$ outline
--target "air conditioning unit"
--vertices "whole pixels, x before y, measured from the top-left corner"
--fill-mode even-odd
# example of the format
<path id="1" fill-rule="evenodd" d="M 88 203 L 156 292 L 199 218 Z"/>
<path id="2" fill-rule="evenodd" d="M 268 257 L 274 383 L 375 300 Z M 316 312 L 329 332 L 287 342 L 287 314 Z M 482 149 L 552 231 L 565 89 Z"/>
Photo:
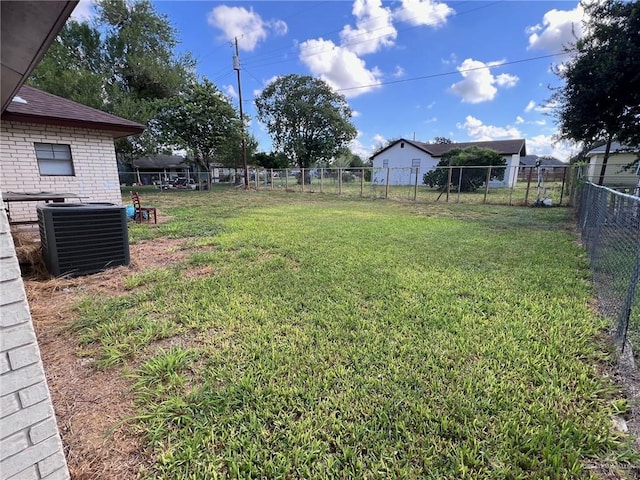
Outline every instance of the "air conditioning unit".
<path id="1" fill-rule="evenodd" d="M 43 256 L 48 270 L 54 276 L 70 275 L 76 276 L 98 272 L 113 266 L 128 265 L 130 261 L 126 208 L 110 203 L 51 203 L 38 205 L 37 212 Z"/>

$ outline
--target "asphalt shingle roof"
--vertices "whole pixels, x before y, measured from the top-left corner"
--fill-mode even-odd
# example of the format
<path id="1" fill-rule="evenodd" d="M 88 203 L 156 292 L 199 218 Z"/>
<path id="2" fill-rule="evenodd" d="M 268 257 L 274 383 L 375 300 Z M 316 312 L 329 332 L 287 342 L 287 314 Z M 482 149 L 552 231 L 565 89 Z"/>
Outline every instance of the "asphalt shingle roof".
<path id="1" fill-rule="evenodd" d="M 78 103 L 55 95 L 50 94 L 29 86 L 22 86 L 18 93 L 10 103 L 2 116 L 2 120 L 29 123 L 34 123 L 65 126 L 75 128 L 83 128 L 108 131 L 112 132 L 115 138 L 143 133 L 145 126 L 140 124 Z"/>
<path id="2" fill-rule="evenodd" d="M 412 141 L 404 139 L 399 139 L 372 156 L 371 159 L 378 155 L 399 142 L 403 142 L 408 143 L 419 149 L 424 151 L 434 158 L 440 157 L 451 149 L 458 148 L 464 148 L 474 146 L 491 149 L 496 151 L 502 155 L 511 155 L 513 154 L 526 155 L 525 139 L 521 139 L 494 141 L 486 141 L 468 142 L 445 144 L 435 144 L 416 141 Z"/>
<path id="3" fill-rule="evenodd" d="M 184 157 L 176 155 L 158 155 L 152 156 L 143 157 L 133 160 L 133 167 L 141 169 L 152 169 L 175 168 L 187 168 L 188 166 Z"/>

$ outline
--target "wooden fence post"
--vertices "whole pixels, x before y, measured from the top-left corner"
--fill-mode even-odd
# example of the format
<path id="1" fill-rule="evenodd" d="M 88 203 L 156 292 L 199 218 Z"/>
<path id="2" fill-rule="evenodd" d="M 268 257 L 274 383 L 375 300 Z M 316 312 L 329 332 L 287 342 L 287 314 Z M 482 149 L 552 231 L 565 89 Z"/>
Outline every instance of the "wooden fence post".
<path id="1" fill-rule="evenodd" d="M 388 198 L 389 185 L 390 175 L 390 169 L 391 168 L 387 167 L 386 176 L 385 194 L 385 198 Z"/>
<path id="2" fill-rule="evenodd" d="M 448 203 L 449 200 L 450 188 L 452 177 L 452 168 L 450 165 L 448 168 L 448 173 L 446 191 L 446 202 Z"/>
<path id="3" fill-rule="evenodd" d="M 490 182 L 492 166 L 490 165 L 489 165 L 486 178 L 485 185 L 485 189 L 483 203 L 486 204 L 487 197 L 489 188 L 489 182 Z"/>

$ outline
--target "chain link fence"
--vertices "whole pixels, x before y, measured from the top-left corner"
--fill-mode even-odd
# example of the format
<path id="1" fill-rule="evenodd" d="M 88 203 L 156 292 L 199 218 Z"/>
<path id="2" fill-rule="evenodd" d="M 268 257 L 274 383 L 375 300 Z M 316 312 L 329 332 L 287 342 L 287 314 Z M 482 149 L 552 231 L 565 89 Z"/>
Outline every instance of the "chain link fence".
<path id="1" fill-rule="evenodd" d="M 571 204 L 572 198 L 570 194 L 577 170 L 575 166 L 543 166 L 538 167 L 520 167 L 510 184 L 505 181 L 504 167 L 438 167 L 429 172 L 440 180 L 438 184 L 425 182 L 425 173 L 417 168 L 343 168 L 273 169 L 249 168 L 248 177 L 250 187 L 259 190 L 272 190 L 302 193 L 317 193 L 369 198 L 383 198 L 424 202 L 480 203 L 510 205 L 534 205 L 555 206 Z M 244 170 L 231 168 L 219 168 L 210 173 L 210 180 L 206 172 L 195 173 L 187 171 L 137 171 L 120 173 L 120 181 L 123 186 L 146 185 L 165 190 L 179 189 L 203 190 L 210 187 L 221 188 L 225 185 L 232 187 L 244 184 Z"/>
<path id="2" fill-rule="evenodd" d="M 605 187 L 586 182 L 583 187 L 581 201 L 579 208 L 579 224 L 583 242 L 588 252 L 598 304 L 601 313 L 615 321 L 615 338 L 622 354 L 626 348 L 631 348 L 637 361 L 640 356 L 640 197 L 624 193 Z"/>

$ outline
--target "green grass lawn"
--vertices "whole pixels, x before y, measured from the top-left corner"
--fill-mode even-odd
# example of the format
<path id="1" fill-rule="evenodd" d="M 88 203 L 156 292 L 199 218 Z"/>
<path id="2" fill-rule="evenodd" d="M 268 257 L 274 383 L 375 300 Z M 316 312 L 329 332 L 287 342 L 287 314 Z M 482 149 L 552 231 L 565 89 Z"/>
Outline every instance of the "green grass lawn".
<path id="1" fill-rule="evenodd" d="M 131 427 L 145 437 L 151 465 L 140 476 L 152 478 L 375 478 L 440 479 L 599 478 L 592 466 L 603 463 L 632 479 L 634 474 L 625 468 L 636 461 L 629 440 L 611 430 L 611 416 L 627 408 L 616 387 L 601 373 L 611 354 L 602 339 L 606 324 L 588 308 L 591 296 L 588 263 L 567 223 L 569 210 L 472 205 L 429 205 L 281 193 L 218 191 L 145 193 L 143 203 L 156 206 L 172 220 L 157 227 L 131 225 L 131 241 L 163 236 L 189 238 L 190 255 L 185 262 L 127 277 L 128 295 L 111 298 L 88 298 L 78 307 L 82 318 L 73 326 L 84 353 L 93 355 L 99 368 L 119 369 L 136 380 L 132 398 L 140 410 Z M 205 275 L 187 275 L 194 270 L 209 272 Z"/>

